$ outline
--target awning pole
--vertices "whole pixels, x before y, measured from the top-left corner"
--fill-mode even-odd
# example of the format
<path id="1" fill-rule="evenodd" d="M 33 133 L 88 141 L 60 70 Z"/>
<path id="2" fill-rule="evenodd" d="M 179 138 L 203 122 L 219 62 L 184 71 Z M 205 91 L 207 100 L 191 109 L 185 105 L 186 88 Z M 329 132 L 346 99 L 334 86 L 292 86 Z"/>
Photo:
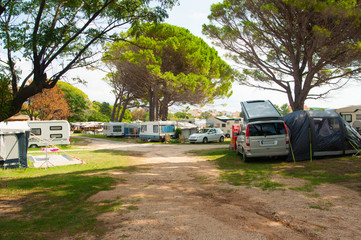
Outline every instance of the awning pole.
<path id="1" fill-rule="evenodd" d="M 294 164 L 296 163 L 295 160 L 293 149 L 292 146 L 291 141 L 289 138 L 289 143 L 292 156 Z"/>

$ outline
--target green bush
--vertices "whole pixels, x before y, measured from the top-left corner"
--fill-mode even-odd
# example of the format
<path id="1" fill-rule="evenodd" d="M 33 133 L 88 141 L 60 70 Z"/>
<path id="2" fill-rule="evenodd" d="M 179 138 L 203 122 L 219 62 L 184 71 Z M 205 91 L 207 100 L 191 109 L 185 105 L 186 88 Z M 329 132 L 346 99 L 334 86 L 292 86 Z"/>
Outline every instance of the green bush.
<path id="1" fill-rule="evenodd" d="M 176 128 L 175 131 L 175 138 L 178 139 L 179 139 L 179 135 L 183 133 L 182 132 L 181 128 Z"/>

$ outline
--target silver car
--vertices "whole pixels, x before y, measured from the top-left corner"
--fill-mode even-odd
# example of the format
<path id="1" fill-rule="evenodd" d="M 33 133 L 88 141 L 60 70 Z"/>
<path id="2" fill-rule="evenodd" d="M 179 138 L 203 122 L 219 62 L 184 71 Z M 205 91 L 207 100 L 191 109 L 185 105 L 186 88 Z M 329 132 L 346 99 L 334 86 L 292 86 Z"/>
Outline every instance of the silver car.
<path id="1" fill-rule="evenodd" d="M 224 135 L 221 129 L 217 128 L 202 128 L 204 129 L 200 129 L 197 133 L 193 133 L 189 138 L 189 142 L 192 143 L 201 142 L 206 143 L 214 141 L 224 142 Z"/>
<path id="2" fill-rule="evenodd" d="M 244 161 L 249 161 L 250 158 L 259 157 L 286 156 L 288 155 L 289 151 L 289 137 L 287 132 L 287 128 L 285 124 L 282 120 L 269 120 L 267 121 L 257 121 L 248 123 L 244 127 L 240 129 L 239 135 L 237 139 L 237 153 L 243 156 Z"/>

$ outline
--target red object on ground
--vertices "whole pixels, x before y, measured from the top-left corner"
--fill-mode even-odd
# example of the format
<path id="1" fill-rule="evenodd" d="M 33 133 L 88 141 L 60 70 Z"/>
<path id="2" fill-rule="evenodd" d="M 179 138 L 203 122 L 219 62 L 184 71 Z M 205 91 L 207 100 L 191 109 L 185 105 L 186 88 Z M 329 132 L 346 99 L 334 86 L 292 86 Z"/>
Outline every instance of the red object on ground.
<path id="1" fill-rule="evenodd" d="M 55 152 L 59 150 L 59 148 L 42 148 L 41 150 L 44 152 L 48 151 L 49 152 Z"/>
<path id="2" fill-rule="evenodd" d="M 238 125 L 232 125 L 232 137 L 231 141 L 232 141 L 233 150 L 236 150 L 237 148 L 237 139 L 239 134 L 239 130 L 240 126 Z"/>

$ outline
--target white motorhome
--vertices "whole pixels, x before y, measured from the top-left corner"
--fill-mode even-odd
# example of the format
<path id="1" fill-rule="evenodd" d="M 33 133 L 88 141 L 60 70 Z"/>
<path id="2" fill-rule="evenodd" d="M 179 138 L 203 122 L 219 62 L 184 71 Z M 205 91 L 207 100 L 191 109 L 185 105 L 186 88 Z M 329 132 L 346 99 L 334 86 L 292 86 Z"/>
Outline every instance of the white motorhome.
<path id="1" fill-rule="evenodd" d="M 165 135 L 168 134 L 172 137 L 176 136 L 175 135 L 175 130 L 178 124 L 174 121 L 151 121 L 149 122 L 145 122 L 141 123 L 141 128 L 140 132 L 139 137 L 141 140 L 152 141 L 162 141 L 165 139 Z"/>
<path id="2" fill-rule="evenodd" d="M 66 145 L 70 144 L 70 125 L 68 121 L 64 120 L 52 120 L 48 121 L 28 121 L 28 124 L 31 129 L 31 135 L 29 141 L 29 147 L 39 147 L 53 145 Z"/>

